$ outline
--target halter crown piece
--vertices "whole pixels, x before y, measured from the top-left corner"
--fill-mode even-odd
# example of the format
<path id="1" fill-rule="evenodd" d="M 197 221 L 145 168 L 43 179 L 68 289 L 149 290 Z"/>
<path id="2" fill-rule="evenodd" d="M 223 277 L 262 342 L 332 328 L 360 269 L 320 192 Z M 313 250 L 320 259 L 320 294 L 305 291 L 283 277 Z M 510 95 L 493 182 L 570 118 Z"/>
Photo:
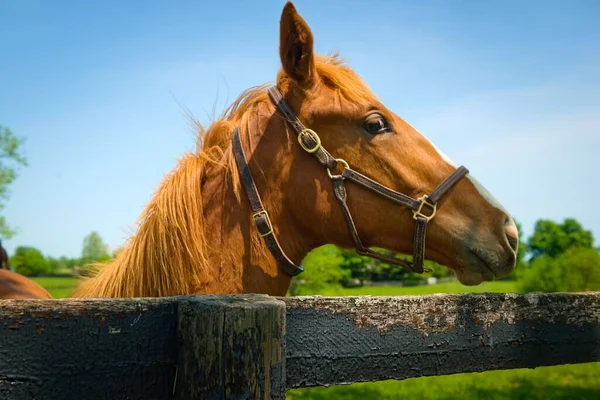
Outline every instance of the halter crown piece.
<path id="1" fill-rule="evenodd" d="M 429 194 L 416 199 L 391 189 L 353 170 L 345 160 L 335 158 L 321 145 L 321 141 L 316 132 L 306 128 L 284 100 L 282 95 L 276 87 L 271 87 L 268 92 L 271 99 L 298 135 L 298 142 L 307 153 L 312 154 L 325 169 L 332 182 L 335 196 L 340 204 L 356 248 L 357 253 L 403 267 L 412 272 L 421 273 L 426 272 L 423 266 L 427 223 L 435 216 L 439 199 L 445 194 L 469 172 L 463 165 L 458 168 L 444 180 Z M 413 249 L 413 262 L 373 251 L 363 245 L 346 202 L 346 190 L 344 184 L 346 179 L 373 191 L 383 197 L 412 210 L 416 225 Z M 243 149 L 239 133 L 239 127 L 236 127 L 232 138 L 233 152 L 240 177 L 248 197 L 259 236 L 264 239 L 268 248 L 282 269 L 291 276 L 295 276 L 304 271 L 303 266 L 294 264 L 285 254 L 275 235 L 268 213 L 264 208 Z M 339 165 L 345 167 L 340 174 L 333 174 L 332 169 Z"/>

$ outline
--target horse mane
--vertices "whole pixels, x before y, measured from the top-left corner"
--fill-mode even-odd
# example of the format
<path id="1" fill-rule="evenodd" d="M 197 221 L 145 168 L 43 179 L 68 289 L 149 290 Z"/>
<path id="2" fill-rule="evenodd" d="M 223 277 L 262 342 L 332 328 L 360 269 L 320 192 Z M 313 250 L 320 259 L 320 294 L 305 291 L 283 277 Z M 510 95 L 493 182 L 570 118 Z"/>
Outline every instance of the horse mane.
<path id="1" fill-rule="evenodd" d="M 239 201 L 241 197 L 239 179 L 231 152 L 231 141 L 234 127 L 246 123 L 248 111 L 268 100 L 267 85 L 259 85 L 245 91 L 205 130 L 198 121 L 197 152 L 183 155 L 175 169 L 165 176 L 155 194 L 144 210 L 139 219 L 137 232 L 129 238 L 114 260 L 88 265 L 92 276 L 84 278 L 72 297 L 160 297 L 192 293 L 195 289 L 213 281 L 211 267 L 209 263 L 202 196 L 202 179 L 211 165 L 219 165 L 223 167 Z M 358 76 L 336 55 L 328 56 L 317 56 L 315 65 L 322 83 L 334 90 L 339 97 L 355 103 L 373 100 L 374 96 Z M 280 88 L 290 84 L 289 80 L 281 70 L 277 78 L 277 84 Z"/>

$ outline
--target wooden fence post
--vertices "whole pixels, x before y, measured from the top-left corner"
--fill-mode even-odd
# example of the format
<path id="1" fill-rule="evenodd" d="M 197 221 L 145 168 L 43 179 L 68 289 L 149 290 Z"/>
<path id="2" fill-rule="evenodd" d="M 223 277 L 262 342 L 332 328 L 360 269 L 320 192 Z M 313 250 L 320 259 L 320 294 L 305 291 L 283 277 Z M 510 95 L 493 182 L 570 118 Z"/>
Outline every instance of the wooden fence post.
<path id="1" fill-rule="evenodd" d="M 285 334 L 286 308 L 284 302 L 264 295 L 248 295 L 210 296 L 183 297 L 179 303 L 178 324 L 179 339 L 178 370 L 174 391 L 179 399 L 284 399 L 286 389 L 285 366 Z"/>

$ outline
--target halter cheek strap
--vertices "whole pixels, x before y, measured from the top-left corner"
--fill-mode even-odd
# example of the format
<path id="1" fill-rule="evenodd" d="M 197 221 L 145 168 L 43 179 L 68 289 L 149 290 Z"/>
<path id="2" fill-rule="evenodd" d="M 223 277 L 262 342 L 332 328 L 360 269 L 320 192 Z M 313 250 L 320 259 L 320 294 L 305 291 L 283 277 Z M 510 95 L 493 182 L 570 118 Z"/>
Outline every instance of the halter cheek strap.
<path id="1" fill-rule="evenodd" d="M 303 266 L 294 264 L 285 254 L 276 237 L 268 213 L 264 208 L 263 204 L 250 170 L 242 145 L 239 133 L 239 128 L 236 127 L 233 134 L 233 152 L 241 181 L 247 194 L 253 214 L 253 219 L 255 223 L 260 237 L 264 239 L 268 248 L 278 263 L 285 272 L 294 277 L 304 271 Z"/>
<path id="2" fill-rule="evenodd" d="M 463 166 L 459 167 L 429 194 L 416 199 L 391 189 L 350 168 L 349 164 L 344 159 L 336 159 L 322 146 L 319 136 L 313 131 L 305 127 L 285 101 L 277 88 L 273 87 L 269 89 L 269 96 L 297 134 L 300 146 L 308 153 L 313 155 L 326 170 L 333 184 L 334 194 L 341 207 L 356 249 L 359 254 L 378 259 L 388 263 L 402 266 L 412 272 L 422 273 L 426 271 L 423 266 L 427 223 L 435 216 L 439 199 L 470 172 Z M 413 218 L 416 222 L 413 250 L 413 261 L 409 262 L 396 257 L 372 251 L 362 243 L 346 201 L 347 197 L 344 181 L 347 179 L 372 191 L 383 197 L 413 211 Z M 265 239 L 267 246 L 279 264 L 289 275 L 294 276 L 302 272 L 304 267 L 295 264 L 286 256 L 276 238 L 267 212 L 263 206 L 243 150 L 237 127 L 233 136 L 233 151 L 241 180 L 248 196 L 259 235 Z M 334 175 L 331 171 L 339 165 L 344 167 L 342 173 Z"/>

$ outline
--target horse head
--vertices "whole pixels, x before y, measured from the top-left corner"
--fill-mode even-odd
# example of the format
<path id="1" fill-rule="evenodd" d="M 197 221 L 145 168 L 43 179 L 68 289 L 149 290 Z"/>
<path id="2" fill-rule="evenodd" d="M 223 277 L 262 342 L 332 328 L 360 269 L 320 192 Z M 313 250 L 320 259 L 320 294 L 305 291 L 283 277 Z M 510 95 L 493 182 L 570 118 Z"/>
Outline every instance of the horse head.
<path id="1" fill-rule="evenodd" d="M 427 223 L 426 257 L 451 268 L 463 284 L 472 285 L 508 275 L 515 266 L 518 235 L 514 221 L 501 204 L 470 175 L 456 181 L 431 205 L 423 195 L 429 194 L 457 170 L 457 166 L 428 139 L 382 103 L 354 71 L 342 63 L 337 56 L 327 57 L 315 55 L 311 30 L 292 3 L 286 3 L 280 21 L 280 58 L 282 67 L 277 77 L 277 88 L 290 110 L 307 129 L 298 136 L 290 116 L 272 109 L 274 104 L 260 108 L 255 120 L 248 119 L 245 125 L 258 127 L 251 155 L 251 165 L 260 168 L 259 187 L 279 199 L 287 217 L 279 220 L 294 226 L 295 233 L 311 239 L 314 246 L 331 242 L 342 247 L 352 247 L 357 245 L 344 208 L 339 206 L 332 183 L 351 176 L 343 171 L 354 171 L 390 190 L 410 197 L 420 209 L 415 215 L 415 209 L 401 205 L 369 186 L 356 183 L 357 179 L 345 179 L 344 196 L 356 233 L 364 247 L 379 247 L 402 253 L 411 253 L 416 239 L 415 225 L 419 215 L 428 218 L 435 214 Z M 334 160 L 329 166 L 312 157 L 318 141 L 318 147 L 327 150 Z"/>

